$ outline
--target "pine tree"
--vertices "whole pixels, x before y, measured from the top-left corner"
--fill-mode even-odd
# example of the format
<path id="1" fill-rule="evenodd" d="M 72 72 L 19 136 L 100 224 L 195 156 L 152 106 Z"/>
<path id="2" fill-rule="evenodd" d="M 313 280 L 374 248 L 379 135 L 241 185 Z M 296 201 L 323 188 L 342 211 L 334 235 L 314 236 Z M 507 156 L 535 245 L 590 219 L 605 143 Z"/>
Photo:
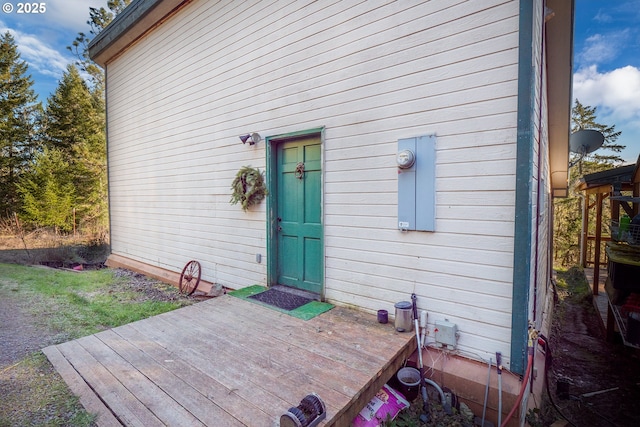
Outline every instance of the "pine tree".
<path id="1" fill-rule="evenodd" d="M 91 40 L 91 36 L 97 35 L 121 12 L 131 3 L 131 0 L 107 0 L 107 10 L 103 7 L 98 8 L 90 7 L 89 18 L 87 23 L 91 28 L 89 36 L 81 31 L 72 43 L 72 45 L 67 47 L 78 59 L 76 65 L 84 72 L 91 76 L 92 84 L 92 90 L 99 96 L 103 96 L 104 86 L 104 75 L 102 69 L 90 59 L 88 52 L 88 46 Z"/>
<path id="2" fill-rule="evenodd" d="M 22 218 L 33 225 L 44 227 L 52 227 L 56 231 L 72 231 L 74 227 L 73 216 L 74 200 L 76 199 L 75 188 L 71 180 L 70 166 L 64 159 L 63 153 L 57 149 L 50 150 L 46 148 L 36 156 L 33 168 L 24 176 L 19 185 L 19 190 L 23 200 L 23 211 Z"/>
<path id="3" fill-rule="evenodd" d="M 569 171 L 569 194 L 567 198 L 557 199 L 554 203 L 554 264 L 561 266 L 570 266 L 577 265 L 580 261 L 580 241 L 582 226 L 582 203 L 581 194 L 575 189 L 580 178 L 584 175 L 610 169 L 617 163 L 622 162 L 622 158 L 616 154 L 608 155 L 595 152 L 582 157 L 578 154 L 571 153 L 571 162 L 573 166 Z M 585 106 L 576 100 L 571 119 L 572 127 L 572 133 L 582 129 L 594 129 L 600 131 L 605 137 L 603 146 L 599 150 L 608 150 L 619 153 L 626 147 L 615 143 L 622 132 L 615 131 L 615 125 L 605 125 L 597 122 L 596 107 Z M 590 218 L 590 226 L 594 226 L 595 218 Z M 594 234 L 594 230 L 589 230 L 590 234 Z"/>
<path id="4" fill-rule="evenodd" d="M 17 188 L 18 183 L 37 149 L 35 145 L 37 141 L 36 132 L 36 118 L 41 111 L 41 107 L 32 88 L 33 84 L 26 62 L 21 60 L 14 38 L 10 33 L 6 32 L 0 39 L 0 216 L 4 216 L 20 210 L 21 202 Z"/>
<path id="5" fill-rule="evenodd" d="M 68 165 L 68 176 L 74 188 L 74 205 L 80 225 L 88 232 L 104 232 L 107 222 L 106 142 L 104 128 L 105 118 L 103 102 L 91 92 L 75 65 L 69 65 L 56 90 L 48 99 L 45 124 L 45 146 L 52 151 L 56 150 L 60 152 L 63 162 Z"/>
<path id="6" fill-rule="evenodd" d="M 611 165 L 616 163 L 620 163 L 624 160 L 616 153 L 620 153 L 626 146 L 615 143 L 622 132 L 615 130 L 615 125 L 611 126 L 599 123 L 598 124 L 596 115 L 597 111 L 597 107 L 584 106 L 577 98 L 575 104 L 572 110 L 572 134 L 582 129 L 592 129 L 600 131 L 605 137 L 603 145 L 599 150 L 608 150 L 614 153 L 608 155 L 600 153 L 595 153 L 585 156 L 585 159 L 589 159 L 599 163 L 605 163 Z M 580 161 L 583 159 L 577 159 L 577 155 L 573 154 L 574 161 Z"/>

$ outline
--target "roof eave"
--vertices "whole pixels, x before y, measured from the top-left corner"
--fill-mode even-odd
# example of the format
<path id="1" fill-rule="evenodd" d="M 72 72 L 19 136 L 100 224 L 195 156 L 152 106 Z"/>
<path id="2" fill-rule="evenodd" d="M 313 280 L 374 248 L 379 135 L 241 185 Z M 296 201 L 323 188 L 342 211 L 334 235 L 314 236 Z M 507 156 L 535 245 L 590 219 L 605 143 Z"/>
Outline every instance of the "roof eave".
<path id="1" fill-rule="evenodd" d="M 547 66 L 548 86 L 547 90 L 548 104 L 549 138 L 549 163 L 552 195 L 556 197 L 566 197 L 568 193 L 569 147 L 569 141 L 571 126 L 572 84 L 573 62 L 574 0 L 547 0 L 547 7 L 553 11 L 554 15 L 546 24 L 547 44 Z"/>
<path id="2" fill-rule="evenodd" d="M 108 62 L 114 58 L 149 31 L 159 25 L 177 10 L 192 0 L 133 0 L 110 24 L 93 39 L 89 45 L 89 55 L 92 60 L 104 68 Z"/>

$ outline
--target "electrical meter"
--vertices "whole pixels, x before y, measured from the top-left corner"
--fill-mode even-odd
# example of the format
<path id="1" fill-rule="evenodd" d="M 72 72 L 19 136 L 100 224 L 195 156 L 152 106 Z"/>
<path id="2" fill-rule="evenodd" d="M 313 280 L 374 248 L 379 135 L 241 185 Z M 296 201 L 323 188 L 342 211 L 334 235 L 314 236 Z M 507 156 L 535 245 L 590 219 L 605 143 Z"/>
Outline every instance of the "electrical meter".
<path id="1" fill-rule="evenodd" d="M 408 149 L 398 152 L 396 159 L 398 167 L 402 169 L 407 169 L 413 166 L 415 162 L 415 156 L 414 152 Z"/>

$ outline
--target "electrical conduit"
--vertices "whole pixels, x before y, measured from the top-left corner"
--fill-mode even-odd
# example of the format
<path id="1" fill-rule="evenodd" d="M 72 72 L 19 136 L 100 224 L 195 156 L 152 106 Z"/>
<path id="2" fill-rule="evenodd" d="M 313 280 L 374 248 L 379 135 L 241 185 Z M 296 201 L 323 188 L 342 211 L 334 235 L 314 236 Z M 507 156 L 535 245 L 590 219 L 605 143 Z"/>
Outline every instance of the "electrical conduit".
<path id="1" fill-rule="evenodd" d="M 498 426 L 502 426 L 502 368 L 502 356 L 501 352 L 496 352 L 496 360 L 498 379 Z"/>
<path id="2" fill-rule="evenodd" d="M 486 382 L 484 401 L 482 417 L 482 422 L 481 427 L 484 427 L 485 423 L 486 412 L 488 399 L 488 395 L 490 383 L 490 378 L 492 363 L 492 359 L 490 358 L 489 360 L 488 369 L 487 384 Z"/>

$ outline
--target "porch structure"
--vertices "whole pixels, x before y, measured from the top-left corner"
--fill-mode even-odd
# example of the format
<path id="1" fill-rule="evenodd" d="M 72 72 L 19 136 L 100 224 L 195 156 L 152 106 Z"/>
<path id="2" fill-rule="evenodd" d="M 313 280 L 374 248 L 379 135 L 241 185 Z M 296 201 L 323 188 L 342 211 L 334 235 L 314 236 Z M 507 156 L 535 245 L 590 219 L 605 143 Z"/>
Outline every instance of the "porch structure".
<path id="1" fill-rule="evenodd" d="M 599 277 L 597 282 L 595 281 L 594 272 L 594 268 L 584 268 L 585 275 L 593 294 L 593 304 L 599 315 L 603 326 L 606 330 L 607 322 L 608 298 L 606 293 L 605 286 L 607 276 L 607 272 L 606 268 L 599 268 Z M 596 282 L 599 289 L 594 290 L 594 285 Z"/>
<path id="2" fill-rule="evenodd" d="M 88 411 L 98 414 L 98 426 L 277 426 L 281 415 L 311 392 L 317 393 L 327 406 L 327 418 L 321 425 L 347 425 L 416 349 L 414 334 L 396 332 L 392 324 L 378 324 L 375 316 L 359 311 L 338 307 L 310 320 L 305 321 L 235 297 L 226 295 L 62 344 L 47 347 L 43 351 Z"/>
<path id="3" fill-rule="evenodd" d="M 577 188 L 584 192 L 582 237 L 581 242 L 581 262 L 591 286 L 594 305 L 599 312 L 605 326 L 608 342 L 613 339 L 615 332 L 619 333 L 625 345 L 640 348 L 637 337 L 632 327 L 627 330 L 628 316 L 628 308 L 622 309 L 626 305 L 633 307 L 632 301 L 640 290 L 638 275 L 640 268 L 640 227 L 636 223 L 640 210 L 640 156 L 636 163 L 586 175 L 581 178 Z M 595 215 L 592 219 L 595 223 L 595 236 L 589 236 L 590 211 L 595 207 Z M 592 239 L 594 244 L 593 259 L 587 256 L 589 244 Z M 606 255 L 606 273 L 603 278 L 602 263 L 602 255 Z M 590 195 L 596 195 L 595 203 L 591 203 Z M 608 199 L 609 209 L 605 208 L 605 199 Z M 623 225 L 623 217 L 627 218 L 627 224 Z M 588 269 L 588 265 L 593 265 L 593 269 Z M 607 234 L 606 228 L 611 229 Z"/>

